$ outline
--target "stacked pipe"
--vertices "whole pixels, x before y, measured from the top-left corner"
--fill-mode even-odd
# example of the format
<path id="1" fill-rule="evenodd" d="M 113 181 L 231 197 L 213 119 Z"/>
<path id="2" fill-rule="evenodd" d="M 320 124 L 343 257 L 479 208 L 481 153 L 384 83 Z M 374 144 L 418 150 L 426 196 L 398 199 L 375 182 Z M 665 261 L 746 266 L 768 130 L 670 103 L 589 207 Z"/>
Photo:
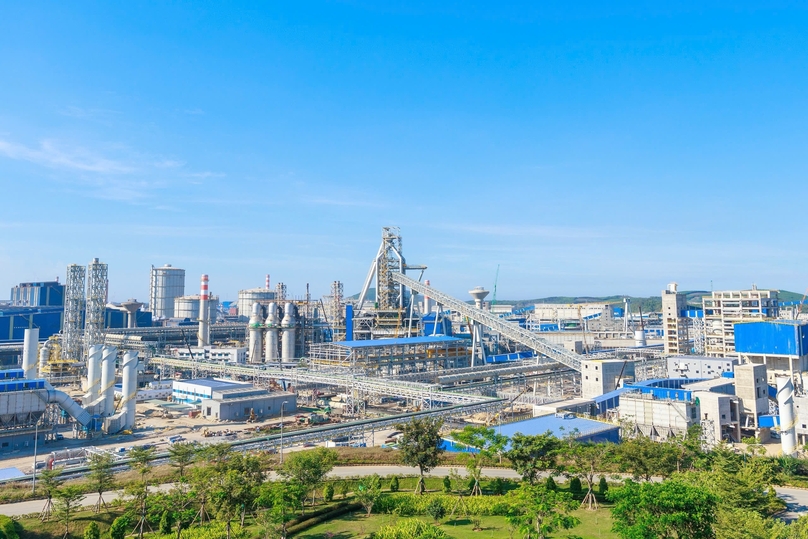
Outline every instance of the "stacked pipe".
<path id="1" fill-rule="evenodd" d="M 290 362 L 294 360 L 295 354 L 295 330 L 296 322 L 295 307 L 293 303 L 287 302 L 284 308 L 284 316 L 280 326 L 283 331 L 282 342 L 282 351 L 281 358 L 282 362 Z"/>
<path id="2" fill-rule="evenodd" d="M 252 313 L 249 322 L 249 354 L 248 361 L 251 363 L 261 363 L 263 330 L 263 325 L 261 315 L 261 307 L 259 303 L 255 302 L 252 307 Z"/>
<path id="3" fill-rule="evenodd" d="M 123 397 L 121 403 L 121 407 L 123 418 L 122 430 L 132 430 L 135 426 L 135 419 L 137 388 L 137 376 L 138 352 L 134 351 L 128 351 L 124 354 L 122 368 L 122 387 Z"/>
<path id="4" fill-rule="evenodd" d="M 114 399 L 115 370 L 117 355 L 117 348 L 113 346 L 104 346 L 102 351 L 101 372 L 101 380 L 99 394 L 104 397 L 104 405 L 99 411 L 100 415 L 107 417 L 112 416 L 115 410 Z"/>
<path id="5" fill-rule="evenodd" d="M 199 325 L 198 332 L 198 347 L 205 347 L 210 345 L 210 336 L 209 313 L 208 300 L 209 302 L 208 278 L 208 274 L 203 274 L 201 277 Z"/>
<path id="6" fill-rule="evenodd" d="M 280 322 L 277 303 L 273 302 L 268 305 L 267 316 L 265 323 L 266 329 L 265 354 L 265 361 L 270 362 L 277 362 L 279 353 L 279 338 L 278 334 Z"/>
<path id="7" fill-rule="evenodd" d="M 39 336 L 39 328 L 31 328 L 25 330 L 24 337 L 22 363 L 22 367 L 25 379 L 33 379 L 37 377 L 37 351 Z"/>
<path id="8" fill-rule="evenodd" d="M 794 388 L 791 376 L 777 376 L 777 401 L 779 409 L 780 431 L 781 443 L 783 454 L 788 455 L 792 455 L 796 449 L 796 442 L 794 402 Z"/>

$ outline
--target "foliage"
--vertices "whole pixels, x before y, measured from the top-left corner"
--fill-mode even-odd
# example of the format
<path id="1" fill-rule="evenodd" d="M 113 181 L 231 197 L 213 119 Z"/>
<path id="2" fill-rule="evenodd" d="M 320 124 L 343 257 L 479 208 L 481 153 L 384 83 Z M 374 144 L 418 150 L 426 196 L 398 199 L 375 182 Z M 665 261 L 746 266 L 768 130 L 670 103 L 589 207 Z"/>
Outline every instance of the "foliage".
<path id="1" fill-rule="evenodd" d="M 324 486 L 323 491 L 323 497 L 325 501 L 329 503 L 333 501 L 334 493 L 334 484 L 329 482 Z"/>
<path id="2" fill-rule="evenodd" d="M 453 432 L 452 439 L 476 451 L 460 453 L 459 459 L 465 464 L 470 479 L 471 495 L 482 495 L 480 482 L 483 465 L 491 461 L 495 455 L 500 454 L 507 443 L 508 438 L 495 432 L 493 428 L 482 426 L 467 425 L 462 430 Z"/>
<path id="3" fill-rule="evenodd" d="M 161 518 L 159 524 L 159 533 L 166 535 L 171 533 L 171 529 L 173 524 L 173 519 L 170 512 L 167 510 L 163 510 Z"/>
<path id="4" fill-rule="evenodd" d="M 443 451 L 441 444 L 440 430 L 443 425 L 443 419 L 426 417 L 414 419 L 406 423 L 396 426 L 403 432 L 399 442 L 402 464 L 419 468 L 420 478 L 416 488 L 416 494 L 425 492 L 424 475 L 438 464 Z"/>
<path id="5" fill-rule="evenodd" d="M 15 522 L 9 517 L 4 515 L 0 515 L 0 539 L 19 539 L 19 525 Z"/>
<path id="6" fill-rule="evenodd" d="M 544 434 L 534 435 L 524 435 L 516 432 L 511 438 L 509 451 L 505 452 L 505 456 L 510 462 L 513 469 L 522 476 L 523 480 L 535 483 L 541 471 L 551 469 L 555 466 L 558 452 L 562 443 L 548 431 Z"/>
<path id="7" fill-rule="evenodd" d="M 764 518 L 757 512 L 739 509 L 730 511 L 720 510 L 717 514 L 717 521 L 714 527 L 716 539 L 778 539 L 787 537 L 788 528 L 782 521 Z"/>
<path id="8" fill-rule="evenodd" d="M 125 515 L 119 517 L 115 519 L 110 527 L 109 532 L 111 539 L 124 539 L 128 531 L 130 524 L 129 518 Z"/>
<path id="9" fill-rule="evenodd" d="M 359 485 L 355 494 L 356 501 L 362 505 L 365 508 L 367 517 L 371 514 L 373 507 L 379 499 L 381 495 L 381 482 L 378 474 L 373 474 L 373 475 L 364 479 Z"/>
<path id="10" fill-rule="evenodd" d="M 714 537 L 712 526 L 716 520 L 716 497 L 710 492 L 677 479 L 656 483 L 647 482 L 640 484 L 628 480 L 623 487 L 610 490 L 607 497 L 616 503 L 611 512 L 614 520 L 613 530 L 625 539 L 709 539 Z"/>
<path id="11" fill-rule="evenodd" d="M 498 495 L 503 495 L 505 492 L 505 483 L 502 478 L 496 477 L 491 483 L 491 490 L 493 494 Z"/>
<path id="12" fill-rule="evenodd" d="M 426 510 L 427 514 L 431 516 L 437 524 L 441 519 L 445 517 L 446 513 L 446 509 L 441 498 L 437 497 L 433 497 L 430 501 L 428 506 Z"/>
<path id="13" fill-rule="evenodd" d="M 577 506 L 569 493 L 549 491 L 542 485 L 532 485 L 524 482 L 517 491 L 513 491 L 508 495 L 512 500 L 512 506 L 516 509 L 509 518 L 519 523 L 519 529 L 526 535 L 532 534 L 534 530 L 538 539 L 545 539 L 548 534 L 560 529 L 570 529 L 579 523 L 578 519 L 568 514 Z"/>
<path id="14" fill-rule="evenodd" d="M 452 489 L 452 484 L 451 480 L 449 476 L 445 476 L 443 479 L 443 491 L 446 493 L 451 493 Z"/>
<path id="15" fill-rule="evenodd" d="M 170 465 L 178 470 L 181 483 L 185 478 L 185 471 L 194 461 L 197 455 L 197 451 L 194 445 L 187 443 L 175 443 L 168 449 Z"/>
<path id="16" fill-rule="evenodd" d="M 659 475 L 665 477 L 676 471 L 677 461 L 673 445 L 656 442 L 644 436 L 624 440 L 614 447 L 615 451 L 614 457 L 619 467 L 620 471 L 630 473 L 636 481 L 642 479 L 649 481 L 653 475 Z"/>
<path id="17" fill-rule="evenodd" d="M 91 521 L 86 527 L 83 535 L 84 539 L 100 539 L 100 531 L 98 525 L 95 521 Z"/>
<path id="18" fill-rule="evenodd" d="M 305 488 L 306 492 L 312 493 L 332 469 L 337 459 L 336 451 L 322 447 L 318 447 L 312 450 L 295 452 L 287 457 L 280 471 L 281 476 L 287 479 L 292 479 Z"/>
<path id="19" fill-rule="evenodd" d="M 556 491 L 558 487 L 552 476 L 548 476 L 545 481 L 545 488 L 549 491 Z"/>
<path id="20" fill-rule="evenodd" d="M 429 505 L 433 499 L 439 499 L 445 508 L 455 507 L 458 497 L 444 494 L 417 495 L 413 493 L 398 493 L 396 494 L 388 494 L 381 496 L 374 506 L 375 513 L 392 513 L 403 516 L 427 515 Z M 471 516 L 487 516 L 496 515 L 503 516 L 507 514 L 511 499 L 507 497 L 480 496 L 464 499 L 464 509 Z"/>
<path id="21" fill-rule="evenodd" d="M 598 487 L 598 490 L 599 494 L 604 495 L 607 493 L 609 487 L 606 479 L 604 476 L 600 476 Z"/>
<path id="22" fill-rule="evenodd" d="M 114 461 L 112 455 L 108 453 L 92 453 L 89 458 L 89 470 L 88 477 L 93 486 L 94 492 L 98 493 L 98 499 L 95 506 L 95 511 L 99 512 L 102 506 L 106 507 L 106 503 L 103 499 L 102 493 L 112 489 L 114 484 L 114 474 L 112 469 Z"/>
<path id="23" fill-rule="evenodd" d="M 429 525 L 417 519 L 408 519 L 399 521 L 392 525 L 385 526 L 379 529 L 374 535 L 374 539 L 447 539 L 448 537 L 444 531 L 439 528 Z"/>
<path id="24" fill-rule="evenodd" d="M 339 484 L 339 491 L 343 499 L 345 499 L 347 495 L 350 490 L 350 482 L 342 480 Z"/>
<path id="25" fill-rule="evenodd" d="M 399 488 L 399 481 L 397 476 L 393 476 L 390 482 L 390 484 L 389 488 L 390 492 L 398 492 Z"/>
<path id="26" fill-rule="evenodd" d="M 305 488 L 295 481 L 287 481 L 267 482 L 261 485 L 261 493 L 257 501 L 259 505 L 269 509 L 262 513 L 260 521 L 261 526 L 267 535 L 274 535 L 285 538 L 287 533 L 287 525 L 294 517 L 294 512 L 302 507 L 303 500 L 306 495 Z"/>
<path id="27" fill-rule="evenodd" d="M 581 484 L 579 477 L 583 478 L 587 484 L 587 490 L 581 505 L 591 510 L 597 509 L 597 500 L 594 494 L 594 479 L 597 472 L 601 470 L 605 463 L 610 458 L 613 446 L 601 443 L 570 443 L 566 456 L 569 464 L 564 468 L 566 473 L 575 475 L 570 484 L 570 491 L 577 495 L 581 493 Z"/>
<path id="28" fill-rule="evenodd" d="M 573 477 L 570 481 L 569 486 L 569 490 L 573 495 L 577 496 L 581 494 L 583 490 L 581 480 L 577 477 Z"/>
<path id="29" fill-rule="evenodd" d="M 80 502 L 83 497 L 83 494 L 80 488 L 74 485 L 70 485 L 60 488 L 55 494 L 56 499 L 55 512 L 56 516 L 65 525 L 65 536 L 69 535 L 70 529 L 70 524 L 80 507 Z"/>

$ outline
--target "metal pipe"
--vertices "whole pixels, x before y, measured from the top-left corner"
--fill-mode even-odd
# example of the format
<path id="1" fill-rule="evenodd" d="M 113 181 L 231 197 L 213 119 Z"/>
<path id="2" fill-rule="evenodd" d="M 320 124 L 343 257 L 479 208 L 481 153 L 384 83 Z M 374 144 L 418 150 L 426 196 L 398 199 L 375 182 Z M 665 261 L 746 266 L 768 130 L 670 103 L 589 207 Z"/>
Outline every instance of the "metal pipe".
<path id="1" fill-rule="evenodd" d="M 25 329 L 22 357 L 22 367 L 25 379 L 32 379 L 36 378 L 37 359 L 37 350 L 40 330 L 37 328 Z"/>
<path id="2" fill-rule="evenodd" d="M 114 415 L 114 389 L 117 353 L 117 348 L 113 346 L 104 346 L 102 351 L 101 374 L 101 381 L 99 390 L 99 394 L 104 397 L 103 405 L 99 410 L 100 414 L 106 417 Z"/>

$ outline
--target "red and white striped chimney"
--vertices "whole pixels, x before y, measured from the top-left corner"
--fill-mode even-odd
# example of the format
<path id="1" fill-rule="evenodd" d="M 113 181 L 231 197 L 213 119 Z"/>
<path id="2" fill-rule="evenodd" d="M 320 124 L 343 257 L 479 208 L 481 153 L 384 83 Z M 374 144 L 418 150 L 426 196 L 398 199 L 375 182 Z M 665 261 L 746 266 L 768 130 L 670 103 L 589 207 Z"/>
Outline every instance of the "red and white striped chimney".
<path id="1" fill-rule="evenodd" d="M 208 288 L 209 279 L 207 274 L 203 274 L 201 277 L 200 300 L 199 309 L 200 307 L 199 317 L 198 340 L 198 347 L 210 346 L 210 331 L 209 308 L 208 303 L 209 299 L 209 286 Z"/>
<path id="2" fill-rule="evenodd" d="M 268 291 L 270 288 L 270 274 L 266 274 L 265 283 L 265 287 Z"/>

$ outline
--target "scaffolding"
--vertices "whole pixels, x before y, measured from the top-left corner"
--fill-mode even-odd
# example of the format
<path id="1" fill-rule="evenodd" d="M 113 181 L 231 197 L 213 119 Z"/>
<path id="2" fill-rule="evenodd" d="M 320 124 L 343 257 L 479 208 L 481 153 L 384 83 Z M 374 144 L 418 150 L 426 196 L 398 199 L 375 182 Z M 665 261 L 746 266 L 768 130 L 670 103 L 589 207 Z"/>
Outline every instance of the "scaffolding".
<path id="1" fill-rule="evenodd" d="M 287 289 L 286 285 L 282 282 L 277 282 L 275 289 L 275 301 L 279 303 L 286 301 Z"/>
<path id="2" fill-rule="evenodd" d="M 87 266 L 87 285 L 86 308 L 84 336 L 84 356 L 91 345 L 102 343 L 105 309 L 108 296 L 108 266 L 96 258 Z"/>
<path id="3" fill-rule="evenodd" d="M 82 356 L 82 315 L 85 308 L 85 285 L 86 267 L 75 264 L 67 266 L 65 290 L 65 304 L 63 330 L 61 348 L 61 355 L 63 360 L 79 360 Z"/>

